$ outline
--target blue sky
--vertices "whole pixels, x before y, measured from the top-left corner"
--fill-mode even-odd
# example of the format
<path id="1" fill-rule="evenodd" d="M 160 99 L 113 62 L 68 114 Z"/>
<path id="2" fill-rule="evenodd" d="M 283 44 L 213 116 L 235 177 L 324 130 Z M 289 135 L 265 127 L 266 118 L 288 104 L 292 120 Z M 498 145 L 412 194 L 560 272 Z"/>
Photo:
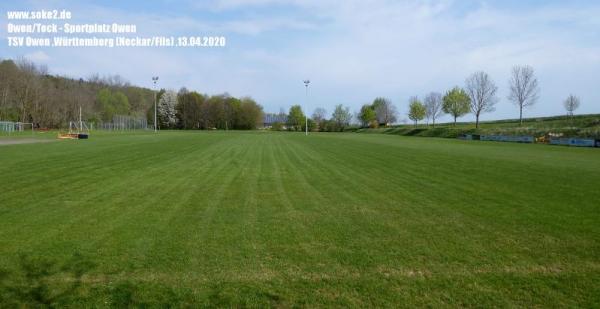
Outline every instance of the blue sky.
<path id="1" fill-rule="evenodd" d="M 51 73 L 84 78 L 94 74 L 118 74 L 134 84 L 151 87 L 151 76 L 160 75 L 160 87 L 177 89 L 183 86 L 205 93 L 214 94 L 226 92 L 236 96 L 252 96 L 269 111 L 276 112 L 293 104 L 303 104 L 311 112 L 318 106 L 332 112 L 334 104 L 345 104 L 355 111 L 378 96 L 389 97 L 401 113 L 400 119 L 405 119 L 409 97 L 416 95 L 422 97 L 431 91 L 443 92 L 456 85 L 462 86 L 467 75 L 480 70 L 488 72 L 499 88 L 496 112 L 483 115 L 481 119 L 518 118 L 518 109 L 506 99 L 510 69 L 513 65 L 526 64 L 534 67 L 541 86 L 541 95 L 537 104 L 525 112 L 525 116 L 544 116 L 564 113 L 561 103 L 571 92 L 582 98 L 579 113 L 600 113 L 600 1 L 471 1 L 433 0 L 427 1 L 351 0 L 345 1 L 313 0 L 115 1 L 50 1 L 1 2 L 2 24 L 7 25 L 6 10 L 67 9 L 73 12 L 73 23 L 132 23 L 138 26 L 138 35 L 219 35 L 227 37 L 227 47 L 209 49 L 157 48 L 13 48 L 6 45 L 6 25 L 1 28 L 0 58 L 27 57 L 39 63 L 47 64 Z M 305 99 L 302 79 L 311 78 L 308 103 Z"/>

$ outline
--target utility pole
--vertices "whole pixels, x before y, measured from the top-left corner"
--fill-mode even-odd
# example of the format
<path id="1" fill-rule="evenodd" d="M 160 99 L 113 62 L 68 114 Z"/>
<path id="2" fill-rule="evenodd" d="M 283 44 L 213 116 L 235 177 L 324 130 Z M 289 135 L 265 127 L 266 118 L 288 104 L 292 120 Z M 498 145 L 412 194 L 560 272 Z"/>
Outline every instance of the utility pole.
<path id="1" fill-rule="evenodd" d="M 156 88 L 156 84 L 159 78 L 160 77 L 156 76 L 152 78 L 154 86 L 154 126 L 154 132 L 157 132 L 157 97 Z"/>
<path id="2" fill-rule="evenodd" d="M 304 80 L 306 97 L 305 104 L 305 109 L 306 107 L 305 114 L 305 134 L 307 137 L 308 133 L 308 121 L 307 117 L 308 111 L 307 107 L 308 99 L 308 87 L 310 83 L 310 80 L 306 79 L 308 80 Z"/>

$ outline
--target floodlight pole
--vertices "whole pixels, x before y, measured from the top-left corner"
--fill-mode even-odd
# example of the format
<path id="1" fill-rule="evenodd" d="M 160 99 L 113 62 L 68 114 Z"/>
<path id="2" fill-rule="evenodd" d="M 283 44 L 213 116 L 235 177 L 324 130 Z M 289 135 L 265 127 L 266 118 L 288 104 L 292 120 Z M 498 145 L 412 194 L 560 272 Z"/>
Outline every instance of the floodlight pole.
<path id="1" fill-rule="evenodd" d="M 305 100 L 305 107 L 307 108 L 308 98 L 308 87 L 310 83 L 310 80 L 306 79 L 308 80 L 304 80 L 305 88 L 306 99 Z M 306 109 L 305 114 L 305 134 L 307 137 L 308 133 L 308 120 L 307 116 L 308 110 L 309 109 Z"/>
<path id="2" fill-rule="evenodd" d="M 154 131 L 156 134 L 157 130 L 157 97 L 156 88 L 156 84 L 159 78 L 160 77 L 156 76 L 152 78 L 154 86 Z"/>
<path id="3" fill-rule="evenodd" d="M 80 104 L 79 109 L 79 132 L 82 133 L 82 109 Z"/>

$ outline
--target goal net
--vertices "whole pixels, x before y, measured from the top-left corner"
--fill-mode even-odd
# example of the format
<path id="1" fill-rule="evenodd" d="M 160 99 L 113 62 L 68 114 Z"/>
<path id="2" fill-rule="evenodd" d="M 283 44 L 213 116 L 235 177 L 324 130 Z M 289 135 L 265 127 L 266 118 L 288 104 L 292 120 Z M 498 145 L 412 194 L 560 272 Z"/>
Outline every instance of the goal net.
<path id="1" fill-rule="evenodd" d="M 15 124 L 15 131 L 22 132 L 24 132 L 29 131 L 33 133 L 34 131 L 34 127 L 33 123 L 30 123 L 18 122 L 16 123 Z"/>
<path id="2" fill-rule="evenodd" d="M 16 122 L 6 121 L 0 121 L 0 133 L 8 134 L 12 134 L 20 132 L 29 132 L 33 134 L 34 132 L 34 127 L 33 123 Z"/>
<path id="3" fill-rule="evenodd" d="M 86 122 L 82 121 L 70 121 L 69 126 L 69 134 L 83 134 L 83 133 L 87 134 L 89 133 L 89 129 Z"/>

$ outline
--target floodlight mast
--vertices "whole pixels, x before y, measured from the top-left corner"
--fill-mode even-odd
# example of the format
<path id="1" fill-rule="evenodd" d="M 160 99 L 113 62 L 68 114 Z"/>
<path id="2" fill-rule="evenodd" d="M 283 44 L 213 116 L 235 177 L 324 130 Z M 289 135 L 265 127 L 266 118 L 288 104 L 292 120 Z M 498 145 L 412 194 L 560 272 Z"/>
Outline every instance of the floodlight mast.
<path id="1" fill-rule="evenodd" d="M 80 104 L 79 109 L 79 130 L 78 134 L 79 133 L 81 132 L 83 127 L 82 122 L 82 109 Z"/>
<path id="2" fill-rule="evenodd" d="M 154 86 L 154 126 L 154 132 L 157 132 L 157 100 L 156 85 L 159 78 L 160 77 L 156 76 L 152 78 Z"/>
<path id="3" fill-rule="evenodd" d="M 305 85 L 306 94 L 305 107 L 307 108 L 308 99 L 308 87 L 310 83 L 310 79 L 309 81 L 308 79 L 303 81 Z M 308 133 L 308 121 L 307 117 L 308 109 L 307 109 L 305 111 L 305 134 L 307 137 Z"/>

